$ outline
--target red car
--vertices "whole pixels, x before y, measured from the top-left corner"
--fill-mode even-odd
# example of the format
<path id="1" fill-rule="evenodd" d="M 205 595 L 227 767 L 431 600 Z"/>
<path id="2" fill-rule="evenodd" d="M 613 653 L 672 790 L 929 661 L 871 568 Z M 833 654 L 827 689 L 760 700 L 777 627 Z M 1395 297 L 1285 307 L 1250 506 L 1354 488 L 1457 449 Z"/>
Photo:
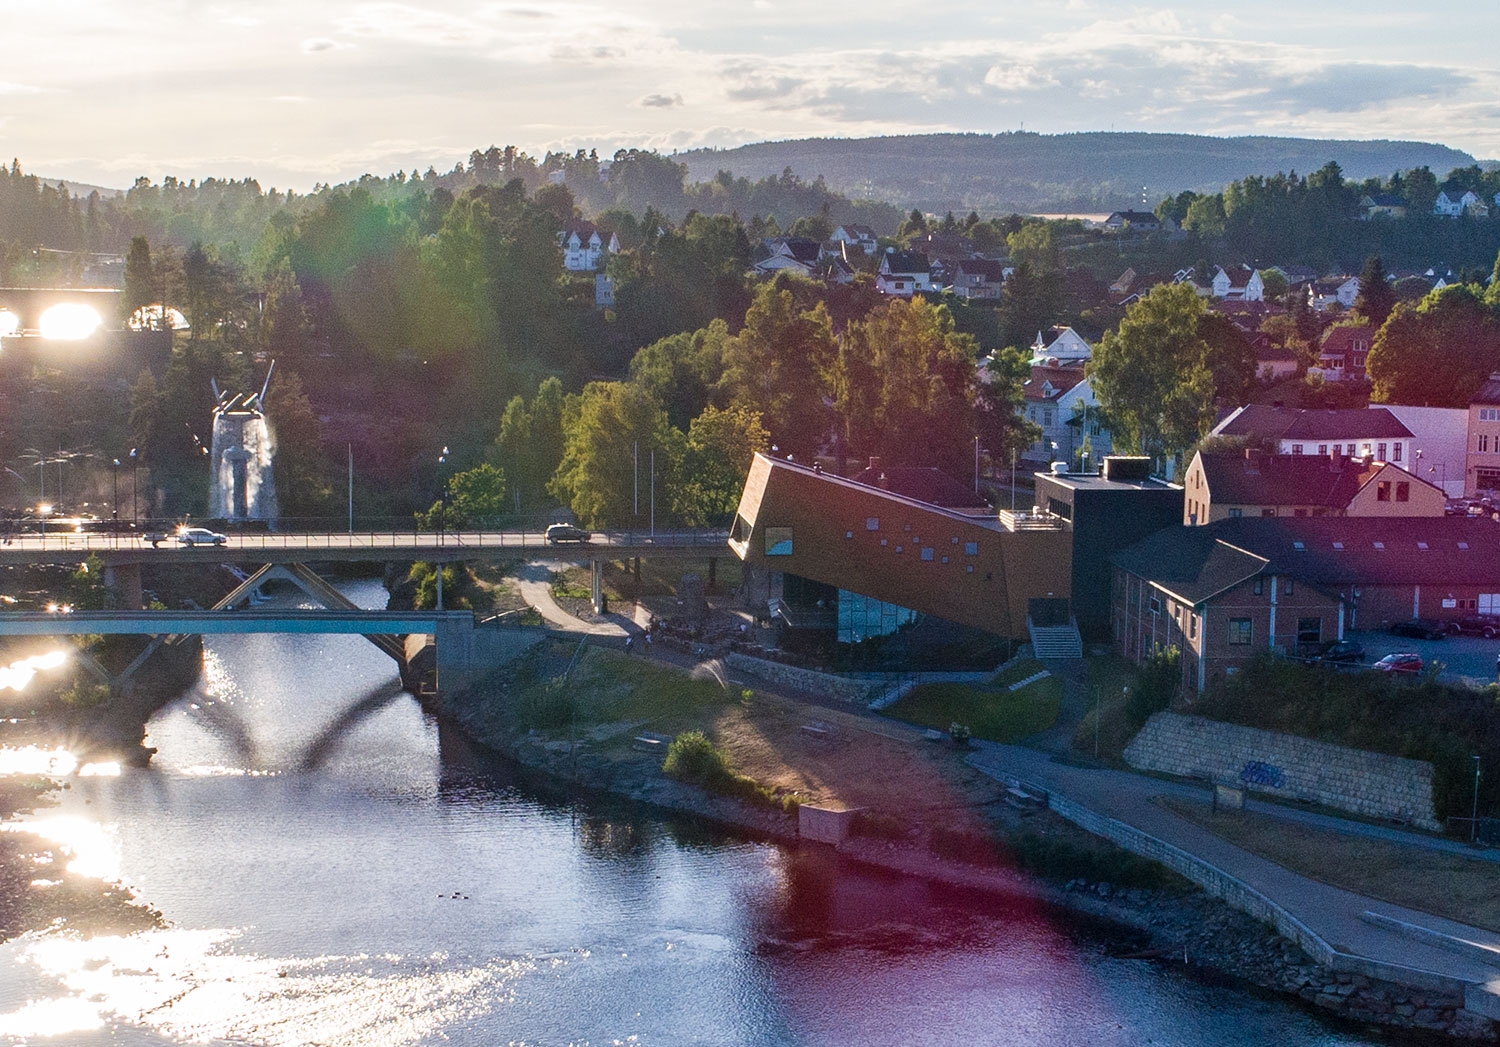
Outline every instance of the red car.
<path id="1" fill-rule="evenodd" d="M 1420 673 L 1424 667 L 1423 661 L 1417 653 L 1390 653 L 1373 664 L 1373 668 L 1379 671 L 1414 675 Z"/>

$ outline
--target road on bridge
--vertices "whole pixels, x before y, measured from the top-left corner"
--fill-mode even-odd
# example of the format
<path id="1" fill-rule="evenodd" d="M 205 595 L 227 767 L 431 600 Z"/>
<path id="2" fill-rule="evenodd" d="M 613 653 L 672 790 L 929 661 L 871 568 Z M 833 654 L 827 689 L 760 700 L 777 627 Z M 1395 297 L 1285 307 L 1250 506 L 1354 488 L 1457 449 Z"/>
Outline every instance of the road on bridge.
<path id="1" fill-rule="evenodd" d="M 228 534 L 223 545 L 182 545 L 171 535 L 156 548 L 137 535 L 100 533 L 64 534 L 11 534 L 0 547 L 0 564 L 69 563 L 97 553 L 109 562 L 207 562 L 242 559 L 263 562 L 286 562 L 313 559 L 359 560 L 412 559 L 448 561 L 487 557 L 513 552 L 546 550 L 558 556 L 595 557 L 713 555 L 727 551 L 727 530 L 677 530 L 652 533 L 633 531 L 599 531 L 587 542 L 549 543 L 543 531 L 377 532 L 273 532 Z"/>

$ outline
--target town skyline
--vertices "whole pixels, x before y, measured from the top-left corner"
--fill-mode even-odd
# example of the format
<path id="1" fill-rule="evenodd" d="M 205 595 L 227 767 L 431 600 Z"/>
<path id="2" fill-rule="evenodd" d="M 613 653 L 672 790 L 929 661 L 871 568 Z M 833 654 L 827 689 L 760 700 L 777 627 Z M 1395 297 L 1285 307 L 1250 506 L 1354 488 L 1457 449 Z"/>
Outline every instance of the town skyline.
<path id="1" fill-rule="evenodd" d="M 316 183 L 455 163 L 493 141 L 533 150 L 642 146 L 665 151 L 814 136 L 853 137 L 938 131 L 1138 131 L 1437 141 L 1488 159 L 1500 156 L 1495 103 L 1500 80 L 1484 47 L 1498 16 L 1476 10 L 1459 37 L 1399 4 L 1363 5 L 1358 12 L 1272 3 L 1251 19 L 1166 4 L 1127 12 L 1088 2 L 1027 3 L 998 12 L 961 4 L 923 22 L 893 4 L 869 4 L 851 24 L 839 13 L 762 1 L 701 9 L 680 2 L 488 4 L 442 0 L 431 3 L 265 4 L 253 9 L 154 2 L 125 9 L 101 1 L 66 10 L 15 7 L 8 16 L 25 47 L 10 55 L 1 82 L 0 144 L 32 171 L 122 189 L 139 177 L 257 177 L 264 185 L 306 191 Z"/>

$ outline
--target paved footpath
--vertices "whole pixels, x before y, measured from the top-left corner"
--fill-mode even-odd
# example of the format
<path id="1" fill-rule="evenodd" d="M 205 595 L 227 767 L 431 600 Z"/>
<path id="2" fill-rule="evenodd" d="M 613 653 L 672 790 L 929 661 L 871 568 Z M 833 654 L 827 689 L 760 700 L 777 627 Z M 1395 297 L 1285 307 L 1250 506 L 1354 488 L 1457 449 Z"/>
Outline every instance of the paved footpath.
<path id="1" fill-rule="evenodd" d="M 1057 761 L 1051 754 L 1021 747 L 977 741 L 978 750 L 967 761 L 978 770 L 997 778 L 1013 777 L 1037 789 L 1055 793 L 1108 818 L 1112 818 L 1207 861 L 1270 899 L 1339 951 L 1382 962 L 1429 971 L 1465 981 L 1491 983 L 1500 977 L 1500 969 L 1456 951 L 1373 925 L 1359 918 L 1366 910 L 1448 936 L 1500 950 L 1500 935 L 1333 887 L 1294 873 L 1225 841 L 1155 802 L 1156 796 L 1176 796 L 1203 803 L 1209 794 L 1205 788 L 1114 770 L 1079 767 Z"/>

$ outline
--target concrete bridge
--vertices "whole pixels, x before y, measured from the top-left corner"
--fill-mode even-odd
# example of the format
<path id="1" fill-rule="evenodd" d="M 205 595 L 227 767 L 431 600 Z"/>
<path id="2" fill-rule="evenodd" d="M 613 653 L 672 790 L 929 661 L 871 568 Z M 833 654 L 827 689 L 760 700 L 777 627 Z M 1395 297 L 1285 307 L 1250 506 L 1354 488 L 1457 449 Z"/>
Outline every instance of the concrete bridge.
<path id="1" fill-rule="evenodd" d="M 477 628 L 472 613 L 444 611 L 440 571 L 436 611 L 372 611 L 359 608 L 308 566 L 310 562 L 378 562 L 410 560 L 444 563 L 542 553 L 591 562 L 593 602 L 602 609 L 602 564 L 617 559 L 711 557 L 727 549 L 727 531 L 597 532 L 590 542 L 549 544 L 543 531 L 441 533 L 263 533 L 230 535 L 223 545 L 184 546 L 171 537 L 157 548 L 131 534 L 12 534 L 0 548 L 0 565 L 68 565 L 96 555 L 105 564 L 106 578 L 124 610 L 67 613 L 0 613 L 0 635 L 136 634 L 154 638 L 124 672 L 113 675 L 85 655 L 83 664 L 114 691 L 128 686 L 132 677 L 157 649 L 191 635 L 234 633 L 338 633 L 363 635 L 396 661 L 408 686 L 423 687 L 426 671 L 413 666 L 425 658 L 430 635 L 433 661 L 432 685 L 455 686 L 480 668 L 513 655 L 520 631 Z M 141 566 L 145 564 L 260 564 L 229 593 L 208 610 L 142 610 Z M 319 610 L 267 610 L 247 607 L 253 594 L 265 583 L 277 579 L 290 582 L 323 607 Z"/>

